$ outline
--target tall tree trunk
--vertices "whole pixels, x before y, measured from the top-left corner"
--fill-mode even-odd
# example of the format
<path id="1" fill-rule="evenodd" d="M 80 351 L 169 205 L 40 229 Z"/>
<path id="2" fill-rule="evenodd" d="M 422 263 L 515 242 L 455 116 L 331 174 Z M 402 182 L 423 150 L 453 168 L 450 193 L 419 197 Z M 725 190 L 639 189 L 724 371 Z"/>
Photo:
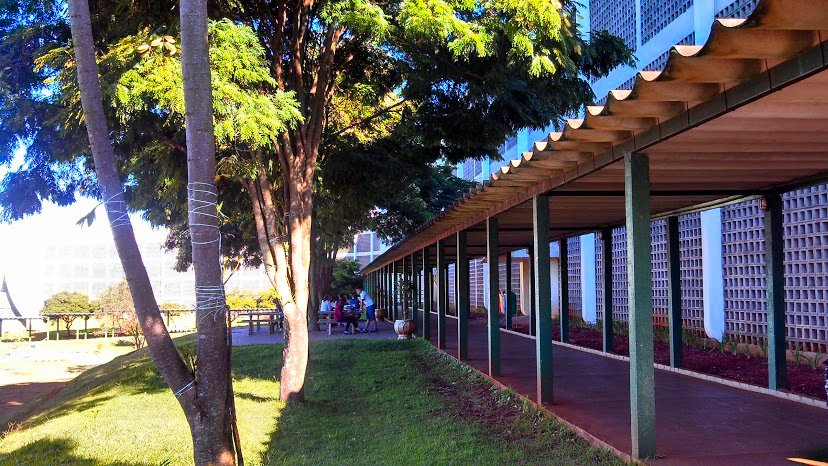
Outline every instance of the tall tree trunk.
<path id="1" fill-rule="evenodd" d="M 284 363 L 281 372 L 280 398 L 285 401 L 296 399 L 303 400 L 306 371 L 309 354 L 309 333 L 307 325 L 307 319 L 309 296 L 309 283 L 312 212 L 312 177 L 308 177 L 303 168 L 302 172 L 295 169 L 288 181 L 290 192 L 290 203 L 288 224 L 290 240 L 289 262 L 293 286 L 292 301 L 284 309 L 287 326 L 283 356 Z"/>
<path id="2" fill-rule="evenodd" d="M 192 259 L 195 276 L 196 314 L 199 335 L 197 343 L 198 354 L 215 356 L 199 358 L 196 392 L 198 411 L 191 424 L 194 441 L 195 464 L 235 465 L 231 417 L 227 402 L 232 399 L 229 372 L 229 358 L 218 355 L 228 355 L 226 313 L 226 306 L 220 258 L 221 241 L 215 181 L 215 147 L 206 0 L 182 0 L 180 7 L 183 81 L 184 85 L 188 178 L 188 217 L 192 248 Z"/>
<path id="3" fill-rule="evenodd" d="M 116 169 L 112 145 L 103 107 L 88 4 L 88 0 L 71 0 L 69 4 L 70 25 L 77 67 L 77 76 L 85 122 L 95 165 L 96 174 L 116 247 L 126 278 L 139 322 L 152 358 L 162 377 L 177 398 L 191 426 L 195 418 L 196 380 L 181 358 L 170 337 L 154 297 L 152 287 L 137 244 L 129 217 L 122 186 Z M 209 353 L 204 352 L 201 357 L 209 359 Z"/>

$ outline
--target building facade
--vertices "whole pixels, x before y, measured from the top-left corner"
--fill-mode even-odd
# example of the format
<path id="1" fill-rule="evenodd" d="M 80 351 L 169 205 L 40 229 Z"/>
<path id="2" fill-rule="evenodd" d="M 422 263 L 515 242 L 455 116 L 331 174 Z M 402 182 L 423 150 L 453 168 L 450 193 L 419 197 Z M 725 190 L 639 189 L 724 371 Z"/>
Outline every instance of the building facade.
<path id="1" fill-rule="evenodd" d="M 759 343 L 766 333 L 766 317 L 763 218 L 759 200 L 752 200 L 680 216 L 681 282 L 684 327 L 718 339 L 728 336 L 745 342 Z M 603 78 L 591 82 L 598 106 L 603 104 L 609 91 L 616 89 L 631 89 L 640 70 L 662 70 L 673 45 L 703 45 L 708 38 L 711 23 L 717 18 L 745 18 L 753 11 L 758 0 L 591 0 L 582 16 L 592 30 L 606 30 L 622 38 L 635 53 L 638 68 L 619 67 Z M 786 330 L 789 348 L 827 352 L 828 333 L 828 184 L 784 193 Z M 594 233 L 568 239 L 569 311 L 591 322 L 604 317 L 601 241 Z M 503 144 L 501 160 L 468 160 L 457 165 L 457 176 L 484 181 L 510 159 L 517 158 L 536 141 L 544 140 L 551 128 L 522 130 Z M 667 269 L 665 220 L 652 222 L 653 300 L 656 325 L 667 325 Z M 622 226 L 612 231 L 613 315 L 617 321 L 627 322 L 626 232 Z M 471 303 L 472 307 L 488 305 L 476 291 L 483 288 L 485 265 L 481 259 L 471 262 Z M 513 288 L 522 290 L 518 297 L 528 297 L 528 274 L 522 271 L 527 258 L 526 252 L 516 251 L 514 255 Z M 517 308 L 528 307 L 527 299 L 519 299 Z M 501 274 L 501 287 L 505 279 L 504 270 Z"/>

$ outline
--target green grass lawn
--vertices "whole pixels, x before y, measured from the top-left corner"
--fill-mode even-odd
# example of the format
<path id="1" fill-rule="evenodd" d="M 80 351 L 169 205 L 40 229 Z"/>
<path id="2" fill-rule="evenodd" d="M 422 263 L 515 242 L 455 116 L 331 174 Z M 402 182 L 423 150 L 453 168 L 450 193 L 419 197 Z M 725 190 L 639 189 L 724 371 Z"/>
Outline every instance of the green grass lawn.
<path id="1" fill-rule="evenodd" d="M 311 343 L 312 361 L 309 370 L 305 403 L 285 405 L 278 401 L 277 369 L 282 355 L 278 346 L 245 346 L 234 350 L 234 374 L 240 430 L 246 462 L 251 465 L 298 464 L 621 464 L 619 459 L 588 444 L 572 432 L 515 398 L 512 393 L 497 390 L 469 369 L 430 348 L 424 341 L 341 340 Z M 35 417 L 0 440 L 0 465 L 167 465 L 190 464 L 192 451 L 186 422 L 170 391 L 166 389 L 143 350 L 120 357 L 81 375 L 54 398 L 41 407 Z"/>

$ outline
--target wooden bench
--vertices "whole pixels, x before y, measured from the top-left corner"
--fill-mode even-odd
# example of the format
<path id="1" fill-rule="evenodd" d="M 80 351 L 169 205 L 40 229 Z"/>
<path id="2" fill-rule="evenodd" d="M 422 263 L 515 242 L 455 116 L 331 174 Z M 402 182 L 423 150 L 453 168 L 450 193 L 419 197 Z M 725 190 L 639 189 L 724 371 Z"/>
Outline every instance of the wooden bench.
<path id="1" fill-rule="evenodd" d="M 249 336 L 254 333 L 254 323 L 257 331 L 261 329 L 261 324 L 263 321 L 267 323 L 270 335 L 274 333 L 277 326 L 283 331 L 283 324 L 279 316 L 278 311 L 274 312 L 244 312 L 239 314 L 243 317 L 247 317 L 242 322 L 248 323 Z"/>
<path id="2" fill-rule="evenodd" d="M 327 325 L 327 332 L 329 336 L 332 335 L 332 329 L 334 325 L 340 325 L 340 324 L 344 326 L 346 324 L 338 322 L 333 319 L 333 312 L 326 315 L 320 315 L 317 321 L 318 325 Z M 358 329 L 359 325 L 356 324 Z"/>

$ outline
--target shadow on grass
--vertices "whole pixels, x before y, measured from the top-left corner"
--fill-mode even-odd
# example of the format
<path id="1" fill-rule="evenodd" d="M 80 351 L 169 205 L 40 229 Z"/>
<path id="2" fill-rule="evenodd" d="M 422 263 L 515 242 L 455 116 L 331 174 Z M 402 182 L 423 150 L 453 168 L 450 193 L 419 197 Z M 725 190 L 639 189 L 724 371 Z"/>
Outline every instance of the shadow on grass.
<path id="1" fill-rule="evenodd" d="M 18 464 L 15 458 L 25 458 L 33 464 L 52 465 L 95 466 L 106 464 L 112 466 L 158 466 L 144 463 L 102 461 L 78 456 L 73 453 L 77 446 L 76 442 L 68 439 L 40 439 L 5 455 L 0 454 L 0 464 Z"/>

